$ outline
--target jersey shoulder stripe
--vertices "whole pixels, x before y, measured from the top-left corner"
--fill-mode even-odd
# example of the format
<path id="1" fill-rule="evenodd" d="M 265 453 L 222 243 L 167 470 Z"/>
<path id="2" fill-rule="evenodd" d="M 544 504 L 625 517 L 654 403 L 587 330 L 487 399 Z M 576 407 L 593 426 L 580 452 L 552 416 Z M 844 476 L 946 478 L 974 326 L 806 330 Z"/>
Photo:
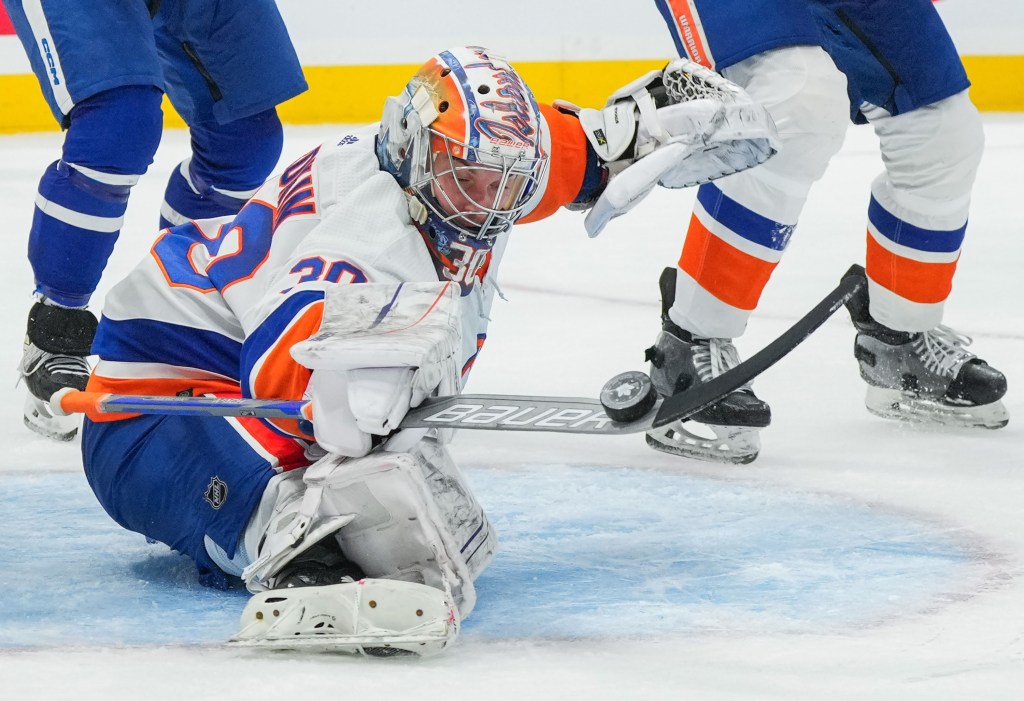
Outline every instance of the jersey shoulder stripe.
<path id="1" fill-rule="evenodd" d="M 93 352 L 106 360 L 143 363 L 160 363 L 187 368 L 197 368 L 239 381 L 239 357 L 242 346 L 237 340 L 215 331 L 143 318 L 135 318 L 117 321 L 104 317 L 94 341 Z"/>

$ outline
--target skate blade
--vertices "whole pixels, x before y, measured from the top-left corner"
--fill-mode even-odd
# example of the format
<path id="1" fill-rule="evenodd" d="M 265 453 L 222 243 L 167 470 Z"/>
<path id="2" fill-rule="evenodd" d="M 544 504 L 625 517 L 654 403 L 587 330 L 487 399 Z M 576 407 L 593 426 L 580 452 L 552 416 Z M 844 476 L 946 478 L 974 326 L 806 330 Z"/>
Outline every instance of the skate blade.
<path id="1" fill-rule="evenodd" d="M 670 425 L 647 432 L 646 439 L 648 445 L 657 450 L 675 455 L 704 461 L 733 464 L 749 464 L 757 458 L 760 448 L 759 429 L 749 427 L 725 426 L 692 422 L 675 422 Z M 698 430 L 712 435 L 701 435 Z"/>
<path id="2" fill-rule="evenodd" d="M 1002 402 L 998 401 L 985 405 L 962 405 L 948 404 L 925 398 L 904 393 L 899 390 L 888 389 L 868 386 L 865 403 L 869 412 L 880 417 L 914 424 L 946 427 L 998 429 L 1008 425 L 1009 414 Z"/>
<path id="3" fill-rule="evenodd" d="M 241 629 L 228 643 L 234 647 L 325 653 L 341 653 L 383 657 L 416 655 L 423 657 L 438 654 L 454 640 L 458 633 L 459 619 L 457 610 L 445 592 L 425 585 L 395 580 L 365 579 L 335 585 L 303 587 L 265 591 L 254 596 L 243 611 Z"/>
<path id="4" fill-rule="evenodd" d="M 43 436 L 57 441 L 68 442 L 74 440 L 78 433 L 82 418 L 78 415 L 62 416 L 55 415 L 47 403 L 30 394 L 26 398 L 23 413 L 23 419 L 26 426 L 31 430 Z"/>

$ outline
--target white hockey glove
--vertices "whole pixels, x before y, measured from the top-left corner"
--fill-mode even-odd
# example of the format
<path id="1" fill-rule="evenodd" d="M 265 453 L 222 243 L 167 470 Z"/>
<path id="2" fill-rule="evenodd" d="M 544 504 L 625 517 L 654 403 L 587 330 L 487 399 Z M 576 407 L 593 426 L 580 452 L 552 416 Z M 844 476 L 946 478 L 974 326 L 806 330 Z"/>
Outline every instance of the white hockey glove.
<path id="1" fill-rule="evenodd" d="M 607 222 L 631 209 L 657 185 L 670 188 L 680 188 L 701 184 L 761 164 L 778 150 L 778 138 L 774 123 L 765 108 L 755 102 L 739 87 L 711 70 L 685 59 L 676 59 L 660 71 L 652 71 L 615 92 L 602 110 L 578 109 L 580 122 L 591 145 L 608 168 L 610 180 L 586 217 L 585 226 L 591 238 L 598 235 Z"/>
<path id="2" fill-rule="evenodd" d="M 372 284 L 366 283 L 334 287 L 327 292 L 321 332 L 292 348 L 293 359 L 313 371 L 307 393 L 312 401 L 314 433 L 319 444 L 330 452 L 356 457 L 368 454 L 373 446 L 373 436 L 386 436 L 395 431 L 408 410 L 436 391 L 446 395 L 460 391 L 458 359 L 461 346 L 461 328 L 458 317 L 459 287 L 451 283 Z"/>

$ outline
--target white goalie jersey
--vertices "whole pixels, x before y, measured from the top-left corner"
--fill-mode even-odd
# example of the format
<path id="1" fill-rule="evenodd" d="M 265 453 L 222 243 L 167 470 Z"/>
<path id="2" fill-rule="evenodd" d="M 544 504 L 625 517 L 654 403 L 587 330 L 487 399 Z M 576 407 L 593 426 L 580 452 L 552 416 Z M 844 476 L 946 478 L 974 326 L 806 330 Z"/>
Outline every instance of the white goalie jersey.
<path id="1" fill-rule="evenodd" d="M 376 127 L 367 127 L 305 154 L 264 185 L 235 217 L 197 221 L 162 231 L 147 257 L 107 295 L 93 350 L 100 358 L 89 384 L 89 390 L 129 394 L 209 394 L 271 398 L 302 398 L 312 372 L 292 358 L 291 347 L 319 332 L 323 321 L 325 292 L 337 284 L 451 280 L 461 287 L 461 348 L 455 355 L 464 377 L 482 345 L 494 292 L 492 278 L 505 246 L 503 236 L 492 247 L 443 242 L 447 257 L 410 219 L 408 197 L 391 175 L 380 170 L 373 148 Z M 307 424 L 282 420 L 274 423 L 274 430 L 295 438 L 315 440 Z M 118 417 L 95 415 L 100 421 Z"/>
<path id="2" fill-rule="evenodd" d="M 507 239 L 504 235 L 482 240 L 416 225 L 410 212 L 426 213 L 379 164 L 374 148 L 378 127 L 373 124 L 305 154 L 265 184 L 235 217 L 195 221 L 162 231 L 149 254 L 107 297 L 92 351 L 101 358 L 88 385 L 92 391 L 126 394 L 210 394 L 278 399 L 302 399 L 313 373 L 291 355 L 294 347 L 317 333 L 323 324 L 326 290 L 353 283 L 449 282 L 460 286 L 458 371 L 464 378 L 484 341 L 496 273 Z M 651 154 L 633 154 L 614 180 L 626 184 L 600 193 L 607 173 L 576 114 L 541 104 L 543 149 L 550 161 L 518 223 L 537 221 L 570 204 L 599 208 L 601 223 L 631 208 L 646 192 L 669 177 L 695 183 L 751 166 L 771 153 L 773 126 L 756 121 L 746 138 L 735 138 L 741 157 L 751 143 L 762 146 L 757 158 L 741 158 L 724 169 L 719 155 L 728 150 L 712 138 L 724 100 L 695 100 L 676 95 L 681 102 L 662 109 L 646 123 L 668 141 L 651 145 Z M 273 420 L 273 430 L 291 438 L 314 440 L 311 427 L 292 420 Z M 664 78 L 692 73 L 685 63 L 674 62 L 665 69 Z M 630 101 L 646 90 L 639 83 L 631 86 Z M 680 164 L 701 163 L 683 178 Z M 94 421 L 115 420 L 121 416 L 93 414 Z M 605 111 L 611 119 L 619 112 L 614 105 Z M 670 149 L 681 138 L 687 147 Z M 659 79 L 656 71 L 643 80 Z M 699 155 L 720 154 L 702 161 Z"/>

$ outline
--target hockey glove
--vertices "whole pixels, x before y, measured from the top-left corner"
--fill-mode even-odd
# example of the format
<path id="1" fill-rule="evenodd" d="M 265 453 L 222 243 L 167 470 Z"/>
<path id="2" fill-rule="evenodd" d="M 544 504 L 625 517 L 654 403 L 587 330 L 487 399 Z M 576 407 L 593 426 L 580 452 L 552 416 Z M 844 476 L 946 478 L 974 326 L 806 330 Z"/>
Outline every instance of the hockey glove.
<path id="1" fill-rule="evenodd" d="M 458 358 L 461 351 L 461 329 L 458 316 L 459 287 L 450 283 L 363 284 L 334 287 L 328 291 L 320 333 L 291 348 L 294 359 L 313 371 L 307 392 L 312 402 L 314 434 L 319 444 L 329 451 L 348 456 L 366 456 L 378 441 L 373 436 L 391 436 L 409 409 L 437 391 L 448 395 L 459 392 Z"/>
<path id="2" fill-rule="evenodd" d="M 589 236 L 596 236 L 611 219 L 631 209 L 657 185 L 670 188 L 679 188 L 697 185 L 752 167 L 765 161 L 777 151 L 778 141 L 774 124 L 765 109 L 756 103 L 739 87 L 713 71 L 685 59 L 678 59 L 668 64 L 664 70 L 650 72 L 615 92 L 602 110 L 578 109 L 563 103 L 559 107 L 576 111 L 591 147 L 605 164 L 610 176 L 607 186 L 594 203 L 585 223 Z"/>

